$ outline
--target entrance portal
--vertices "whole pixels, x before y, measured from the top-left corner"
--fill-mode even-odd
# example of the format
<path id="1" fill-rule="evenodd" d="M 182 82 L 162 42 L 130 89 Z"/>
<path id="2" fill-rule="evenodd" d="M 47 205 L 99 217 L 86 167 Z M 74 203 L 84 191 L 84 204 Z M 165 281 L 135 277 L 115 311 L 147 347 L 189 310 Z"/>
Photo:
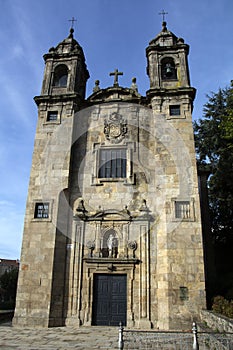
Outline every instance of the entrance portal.
<path id="1" fill-rule="evenodd" d="M 126 326 L 127 292 L 127 276 L 125 275 L 94 274 L 94 291 L 92 319 L 92 324 L 94 325 L 101 326 L 105 325 L 112 326 L 118 326 L 121 321 L 124 326 Z"/>

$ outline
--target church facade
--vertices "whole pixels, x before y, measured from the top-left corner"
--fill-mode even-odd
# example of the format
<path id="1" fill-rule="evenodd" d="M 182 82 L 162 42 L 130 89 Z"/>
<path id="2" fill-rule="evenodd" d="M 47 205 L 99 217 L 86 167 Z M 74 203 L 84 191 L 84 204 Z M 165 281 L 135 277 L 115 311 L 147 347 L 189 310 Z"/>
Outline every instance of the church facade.
<path id="1" fill-rule="evenodd" d="M 89 77 L 82 48 L 74 38 L 72 28 L 69 36 L 44 56 L 45 66 L 41 95 L 34 97 L 38 108 L 38 119 L 26 211 L 15 315 L 12 323 L 19 326 L 54 326 L 71 325 L 75 326 L 108 325 L 117 326 L 121 321 L 126 327 L 168 329 L 183 329 L 194 319 L 198 319 L 200 310 L 205 308 L 205 283 L 200 205 L 192 122 L 192 109 L 196 91 L 190 84 L 188 61 L 189 46 L 167 29 L 165 21 L 162 30 L 149 44 L 146 50 L 147 72 L 151 86 L 145 97 L 139 94 L 135 77 L 130 88 L 121 87 L 118 81 L 120 73 L 117 69 L 112 73 L 114 80 L 113 86 L 102 89 L 97 80 L 91 96 L 85 98 L 86 83 Z"/>

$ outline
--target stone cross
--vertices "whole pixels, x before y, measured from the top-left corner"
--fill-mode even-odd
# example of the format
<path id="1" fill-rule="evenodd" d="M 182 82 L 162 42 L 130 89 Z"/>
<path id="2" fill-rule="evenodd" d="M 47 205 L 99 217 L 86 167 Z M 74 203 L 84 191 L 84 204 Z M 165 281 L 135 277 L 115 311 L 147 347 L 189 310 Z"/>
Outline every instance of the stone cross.
<path id="1" fill-rule="evenodd" d="M 163 16 L 163 23 L 165 20 L 165 15 L 169 13 L 167 12 L 166 12 L 163 10 L 158 14 Z"/>
<path id="2" fill-rule="evenodd" d="M 68 21 L 73 23 L 71 23 L 71 27 L 73 30 L 74 24 L 74 22 L 78 22 L 77 21 L 73 16 L 71 20 Z"/>
<path id="3" fill-rule="evenodd" d="M 123 72 L 118 72 L 118 69 L 115 69 L 115 71 L 108 74 L 111 76 L 114 76 L 114 82 L 113 86 L 116 87 L 118 87 L 119 86 L 118 81 L 118 77 L 119 75 L 123 75 Z"/>

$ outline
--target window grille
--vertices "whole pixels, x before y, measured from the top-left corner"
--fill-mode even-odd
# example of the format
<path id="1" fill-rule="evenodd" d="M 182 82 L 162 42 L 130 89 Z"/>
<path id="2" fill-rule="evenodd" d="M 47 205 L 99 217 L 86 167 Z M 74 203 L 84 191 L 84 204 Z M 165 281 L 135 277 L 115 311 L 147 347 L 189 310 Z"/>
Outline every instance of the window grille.
<path id="1" fill-rule="evenodd" d="M 57 121 L 58 117 L 58 112 L 56 111 L 49 111 L 47 117 L 47 121 Z"/>
<path id="2" fill-rule="evenodd" d="M 126 149 L 104 149 L 100 150 L 99 170 L 98 177 L 101 178 L 125 178 L 126 176 Z"/>
<path id="3" fill-rule="evenodd" d="M 188 201 L 175 201 L 175 218 L 184 219 L 190 219 L 191 217 L 190 206 L 190 202 Z"/>
<path id="4" fill-rule="evenodd" d="M 35 205 L 35 209 L 34 218 L 40 219 L 49 218 L 49 203 L 36 203 Z"/>
<path id="5" fill-rule="evenodd" d="M 180 105 L 173 105 L 169 106 L 170 117 L 171 116 L 179 116 L 180 114 Z"/>

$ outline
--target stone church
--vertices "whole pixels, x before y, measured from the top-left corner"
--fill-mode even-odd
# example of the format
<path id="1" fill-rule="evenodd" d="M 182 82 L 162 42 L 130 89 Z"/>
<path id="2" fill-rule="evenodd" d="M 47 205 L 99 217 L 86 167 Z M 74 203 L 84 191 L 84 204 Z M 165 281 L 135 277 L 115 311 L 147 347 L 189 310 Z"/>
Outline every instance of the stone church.
<path id="1" fill-rule="evenodd" d="M 41 95 L 34 97 L 38 108 L 38 118 L 25 219 L 16 307 L 13 324 L 19 326 L 93 326 L 104 325 L 117 326 L 121 322 L 129 328 L 183 329 L 199 316 L 206 303 L 204 261 L 200 201 L 192 123 L 192 110 L 196 90 L 190 84 L 188 61 L 189 47 L 184 41 L 167 29 L 167 23 L 163 22 L 161 31 L 146 47 L 147 69 L 150 85 L 145 97 L 140 94 L 135 77 L 129 87 L 120 87 L 120 72 L 116 69 L 111 73 L 113 82 L 110 87 L 102 88 L 98 79 L 90 97 L 85 97 L 86 83 L 89 77 L 82 48 L 74 38 L 74 32 L 72 28 L 68 37 L 44 55 L 45 67 Z"/>

